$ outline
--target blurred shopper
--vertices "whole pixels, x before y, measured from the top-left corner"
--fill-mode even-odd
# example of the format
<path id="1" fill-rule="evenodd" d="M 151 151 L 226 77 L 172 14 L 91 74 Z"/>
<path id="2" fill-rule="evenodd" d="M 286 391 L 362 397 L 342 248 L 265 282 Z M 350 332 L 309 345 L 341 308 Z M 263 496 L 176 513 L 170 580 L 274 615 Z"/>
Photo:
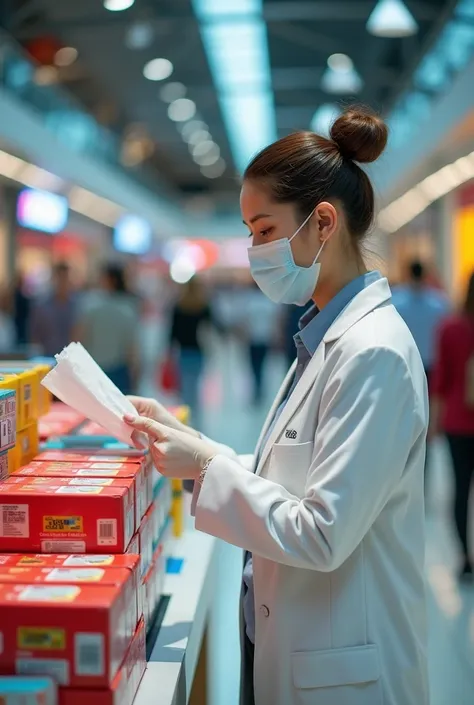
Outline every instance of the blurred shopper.
<path id="1" fill-rule="evenodd" d="M 256 283 L 249 288 L 244 297 L 242 310 L 243 320 L 241 326 L 248 349 L 250 365 L 254 384 L 253 393 L 253 403 L 258 406 L 263 400 L 263 392 L 264 374 L 268 355 L 276 338 L 276 329 L 278 317 L 278 307 L 262 294 Z"/>
<path id="2" fill-rule="evenodd" d="M 433 378 L 433 397 L 431 415 L 431 436 L 441 431 L 446 434 L 451 454 L 455 481 L 454 518 L 463 553 L 460 574 L 462 578 L 472 576 L 473 570 L 468 537 L 469 531 L 469 511 L 474 465 L 474 273 L 470 279 L 463 310 L 444 321 L 440 328 L 438 337 L 436 362 Z"/>
<path id="3" fill-rule="evenodd" d="M 11 297 L 6 290 L 0 293 L 0 353 L 8 353 L 14 351 L 16 342 L 16 335 L 14 322 L 11 310 Z"/>
<path id="4" fill-rule="evenodd" d="M 76 293 L 72 285 L 69 266 L 65 263 L 60 263 L 54 267 L 52 275 L 52 292 L 47 296 L 34 303 L 31 310 L 30 342 L 39 346 L 44 356 L 53 357 L 72 341 L 72 334 L 77 321 L 78 305 Z"/>
<path id="5" fill-rule="evenodd" d="M 428 380 L 430 379 L 434 358 L 436 331 L 443 318 L 450 312 L 449 300 L 443 292 L 428 284 L 426 269 L 420 261 L 413 261 L 409 268 L 409 284 L 396 287 L 393 291 L 393 303 L 406 323 L 415 340 L 420 353 Z"/>
<path id="6" fill-rule="evenodd" d="M 182 401 L 190 407 L 193 415 L 197 417 L 200 409 L 199 394 L 200 386 L 204 365 L 204 355 L 202 341 L 202 337 L 204 326 L 210 324 L 219 327 L 212 313 L 203 285 L 197 277 L 193 277 L 190 281 L 182 286 L 180 295 L 172 311 L 170 333 L 170 344 L 171 356 L 176 357 L 179 373 L 179 382 Z"/>
<path id="7" fill-rule="evenodd" d="M 138 349 L 139 345 L 139 319 L 137 315 L 135 300 L 128 291 L 123 267 L 111 264 L 105 267 L 102 272 L 100 289 L 94 297 L 89 298 L 81 313 L 76 332 L 76 337 L 83 345 L 119 389 L 125 394 L 130 394 L 135 391 L 138 383 L 139 365 Z"/>
<path id="8" fill-rule="evenodd" d="M 32 304 L 31 299 L 26 290 L 24 278 L 21 273 L 18 273 L 14 284 L 13 295 L 13 305 L 14 323 L 16 335 L 16 344 L 20 346 L 27 344 L 29 335 Z"/>
<path id="9" fill-rule="evenodd" d="M 333 124 L 329 139 L 305 131 L 287 136 L 259 152 L 244 173 L 240 208 L 253 238 L 249 254 L 251 274 L 264 293 L 275 303 L 306 305 L 311 299 L 317 305 L 306 314 L 295 370 L 286 377 L 266 422 L 254 457 L 243 456 L 179 424 L 161 405 L 135 399 L 138 415 L 124 418 L 136 430 L 148 433 L 152 457 L 164 476 L 195 480 L 194 509 L 197 528 L 245 550 L 242 627 L 242 703 L 262 705 L 425 705 L 429 703 L 424 565 L 423 468 L 428 417 L 427 380 L 413 338 L 391 302 L 389 282 L 376 271 L 368 271 L 363 258 L 364 242 L 374 220 L 374 194 L 369 178 L 358 164 L 372 162 L 384 151 L 388 130 L 381 119 L 359 109 L 347 109 Z"/>

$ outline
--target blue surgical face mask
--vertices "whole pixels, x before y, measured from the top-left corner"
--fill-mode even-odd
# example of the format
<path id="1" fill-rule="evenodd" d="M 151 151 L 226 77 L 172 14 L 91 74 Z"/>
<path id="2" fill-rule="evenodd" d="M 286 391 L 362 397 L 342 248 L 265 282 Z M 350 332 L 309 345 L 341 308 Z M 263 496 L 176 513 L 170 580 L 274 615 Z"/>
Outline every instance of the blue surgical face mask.
<path id="1" fill-rule="evenodd" d="M 271 300 L 277 303 L 304 305 L 311 299 L 317 284 L 321 265 L 318 260 L 325 243 L 323 242 L 311 266 L 307 267 L 297 266 L 294 260 L 291 246 L 291 242 L 299 233 L 314 213 L 314 209 L 291 238 L 284 238 L 249 248 L 248 252 L 251 273 L 253 278 L 263 293 Z"/>

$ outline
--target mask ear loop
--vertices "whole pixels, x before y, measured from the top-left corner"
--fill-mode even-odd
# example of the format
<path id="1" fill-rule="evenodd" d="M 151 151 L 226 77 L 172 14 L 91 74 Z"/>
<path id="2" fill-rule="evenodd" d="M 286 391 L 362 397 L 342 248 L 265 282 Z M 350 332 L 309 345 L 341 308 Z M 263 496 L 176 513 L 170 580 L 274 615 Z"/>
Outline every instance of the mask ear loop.
<path id="1" fill-rule="evenodd" d="M 317 262 L 322 251 L 327 241 L 328 240 L 324 240 L 321 245 L 320 249 L 319 249 L 317 254 L 313 262 L 313 265 Z"/>
<path id="2" fill-rule="evenodd" d="M 288 242 L 291 243 L 291 242 L 299 233 L 304 227 L 310 219 L 314 213 L 316 209 L 315 207 L 313 210 L 289 240 Z M 316 263 L 326 243 L 326 240 L 324 240 L 313 262 L 312 267 Z"/>

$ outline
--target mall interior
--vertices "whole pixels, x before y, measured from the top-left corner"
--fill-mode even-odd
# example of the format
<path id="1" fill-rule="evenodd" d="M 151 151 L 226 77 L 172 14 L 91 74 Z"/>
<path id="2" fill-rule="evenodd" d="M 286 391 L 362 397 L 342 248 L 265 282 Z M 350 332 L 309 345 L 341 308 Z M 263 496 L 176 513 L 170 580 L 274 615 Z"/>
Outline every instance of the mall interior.
<path id="1" fill-rule="evenodd" d="M 472 705 L 474 703 L 474 497 L 469 497 L 474 472 L 474 0 L 0 0 L 0 702 L 5 705 Z M 427 610 L 427 684 L 410 692 L 409 643 L 331 635 L 322 659 L 326 617 L 302 625 L 291 614 L 297 593 L 277 583 L 283 574 L 312 585 L 333 585 L 331 612 L 335 634 L 347 612 L 336 617 L 344 565 L 333 570 L 314 563 L 304 571 L 275 527 L 274 505 L 255 530 L 265 530 L 282 553 L 232 539 L 243 530 L 246 490 L 220 488 L 212 498 L 213 455 L 194 474 L 167 474 L 166 450 L 135 446 L 123 414 L 153 415 L 155 407 L 139 408 L 126 397 L 157 399 L 181 428 L 176 435 L 206 445 L 208 438 L 258 459 L 297 384 L 299 367 L 290 372 L 283 396 L 277 394 L 296 356 L 300 365 L 304 308 L 278 291 L 270 300 L 253 282 L 248 249 L 267 236 L 239 207 L 246 166 L 263 148 L 296 131 L 310 131 L 329 141 L 331 126 L 351 105 L 382 117 L 390 131 L 384 154 L 363 167 L 374 185 L 376 216 L 364 250 L 365 269 L 378 285 L 386 277 L 393 293 L 391 303 L 406 323 L 407 344 L 419 349 L 420 383 L 425 391 L 426 466 L 406 463 L 423 493 L 414 490 L 404 499 L 420 520 L 427 544 L 411 569 L 426 578 L 415 599 Z M 247 613 L 243 611 L 251 587 L 241 579 L 251 556 L 272 576 L 252 602 L 257 639 L 249 637 Z M 325 541 L 321 521 L 325 478 L 316 455 L 309 459 L 320 484 L 312 487 L 312 541 Z M 354 546 L 354 556 L 377 542 L 372 536 L 395 500 L 382 505 Z M 269 689 L 268 658 L 277 673 L 291 663 L 271 654 L 310 651 L 305 669 L 291 653 L 293 668 Z M 301 444 L 288 416 L 282 443 L 325 447 L 324 435 L 312 419 L 312 437 Z M 396 564 L 409 516 L 397 514 L 399 544 L 382 546 L 383 565 Z M 247 477 L 290 497 L 278 466 L 280 480 L 271 479 L 278 458 L 269 460 L 269 477 Z M 393 464 L 382 436 L 371 454 L 389 475 Z M 241 696 L 241 672 L 247 671 L 249 646 L 255 693 Z M 408 608 L 405 575 L 399 574 L 400 621 Z M 309 504 L 304 482 L 291 501 L 296 513 Z M 340 480 L 355 472 L 354 487 L 360 480 L 348 452 Z M 454 426 L 439 421 L 440 409 L 453 404 Z M 389 669 L 394 680 L 406 684 L 405 697 L 387 686 Z M 388 601 L 377 613 L 383 621 L 399 613 Z M 284 624 L 293 641 L 275 646 Z M 304 598 L 315 610 L 324 588 Z M 242 476 L 229 459 L 229 483 Z M 363 408 L 353 416 L 357 426 L 366 424 Z M 385 584 L 376 570 L 371 587 Z M 367 614 L 372 614 L 370 591 L 365 595 Z M 335 319 L 353 304 L 343 302 Z"/>

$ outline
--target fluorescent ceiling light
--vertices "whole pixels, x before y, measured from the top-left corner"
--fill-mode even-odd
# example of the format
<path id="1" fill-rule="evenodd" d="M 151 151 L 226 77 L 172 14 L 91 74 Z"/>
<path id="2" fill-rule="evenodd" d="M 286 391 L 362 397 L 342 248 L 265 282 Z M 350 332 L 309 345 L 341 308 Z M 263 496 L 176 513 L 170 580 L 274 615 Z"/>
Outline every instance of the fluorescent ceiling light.
<path id="1" fill-rule="evenodd" d="M 330 129 L 335 120 L 338 118 L 341 113 L 341 109 L 335 104 L 324 104 L 319 107 L 314 114 L 310 126 L 311 130 L 317 134 L 327 137 L 329 137 Z"/>
<path id="2" fill-rule="evenodd" d="M 128 48 L 135 50 L 147 48 L 152 43 L 154 36 L 154 32 L 153 27 L 149 21 L 141 21 L 139 22 L 135 22 L 128 30 L 126 34 L 125 43 Z"/>
<path id="3" fill-rule="evenodd" d="M 134 4 L 135 0 L 104 0 L 104 6 L 107 10 L 116 12 L 125 10 L 129 8 Z"/>
<path id="4" fill-rule="evenodd" d="M 218 178 L 223 175 L 226 169 L 226 162 L 221 158 L 214 163 L 215 164 L 202 166 L 200 170 L 203 175 L 207 178 L 212 179 Z"/>
<path id="5" fill-rule="evenodd" d="M 212 152 L 219 152 L 219 147 L 211 140 L 207 140 L 198 143 L 198 144 L 192 147 L 192 153 L 193 157 L 199 157 L 208 154 Z"/>
<path id="6" fill-rule="evenodd" d="M 188 138 L 184 138 L 189 145 L 193 146 L 205 141 L 211 140 L 211 136 L 209 131 L 200 129 L 202 130 L 197 130 L 191 133 Z"/>
<path id="7" fill-rule="evenodd" d="M 181 122 L 189 120 L 196 114 L 196 104 L 191 100 L 186 98 L 182 98 L 172 102 L 168 108 L 168 115 L 170 119 L 176 122 Z"/>
<path id="8" fill-rule="evenodd" d="M 160 98 L 165 102 L 170 103 L 178 99 L 185 97 L 187 89 L 186 89 L 185 85 L 179 82 L 170 82 L 162 86 L 160 90 Z"/>
<path id="9" fill-rule="evenodd" d="M 168 60 L 164 58 L 157 58 L 148 62 L 143 69 L 143 74 L 148 80 L 155 81 L 160 81 L 169 77 L 173 71 L 173 64 Z"/>
<path id="10" fill-rule="evenodd" d="M 76 48 L 72 47 L 63 47 L 57 51 L 54 57 L 54 62 L 56 66 L 61 67 L 66 67 L 72 65 L 76 60 L 78 56 L 78 52 Z"/>
<path id="11" fill-rule="evenodd" d="M 346 54 L 334 54 L 328 58 L 328 66 L 322 78 L 322 88 L 328 93 L 344 95 L 359 93 L 363 85 L 362 80 L 355 68 L 351 59 Z"/>
<path id="12" fill-rule="evenodd" d="M 376 36 L 387 38 L 407 37 L 416 34 L 418 30 L 418 26 L 414 18 L 402 0 L 379 0 L 376 6 L 369 17 L 366 27 L 369 32 Z"/>
<path id="13" fill-rule="evenodd" d="M 216 89 L 234 160 L 239 172 L 243 172 L 251 158 L 260 150 L 277 139 L 277 135 L 266 27 L 262 12 L 262 0 L 193 0 L 194 9 L 200 23 L 201 34 Z"/>

